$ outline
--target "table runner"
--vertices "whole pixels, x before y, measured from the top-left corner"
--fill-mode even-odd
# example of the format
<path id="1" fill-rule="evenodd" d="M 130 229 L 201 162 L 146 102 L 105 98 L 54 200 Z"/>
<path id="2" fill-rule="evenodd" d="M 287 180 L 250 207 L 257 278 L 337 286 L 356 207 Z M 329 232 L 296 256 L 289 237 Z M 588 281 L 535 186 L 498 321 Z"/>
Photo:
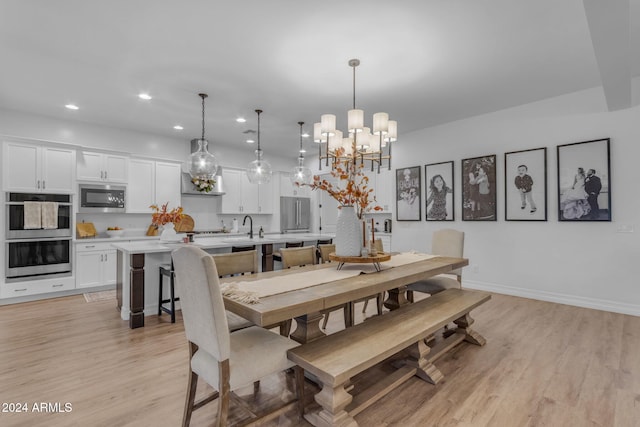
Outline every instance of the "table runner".
<path id="1" fill-rule="evenodd" d="M 252 281 L 229 282 L 221 285 L 222 294 L 227 297 L 243 303 L 256 304 L 260 298 L 314 286 L 356 276 L 365 273 L 372 273 L 376 271 L 373 265 L 365 264 L 347 264 L 340 270 L 326 269 L 307 271 Z M 436 255 L 423 254 L 407 252 L 393 255 L 391 260 L 381 263 L 382 269 L 388 269 L 436 257 Z"/>

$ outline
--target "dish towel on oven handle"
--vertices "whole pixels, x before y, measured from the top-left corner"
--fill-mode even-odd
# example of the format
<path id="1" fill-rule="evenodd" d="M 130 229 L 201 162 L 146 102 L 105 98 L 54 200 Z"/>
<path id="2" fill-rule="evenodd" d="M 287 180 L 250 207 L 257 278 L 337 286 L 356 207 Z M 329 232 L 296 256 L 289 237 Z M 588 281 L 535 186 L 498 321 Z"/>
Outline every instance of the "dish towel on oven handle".
<path id="1" fill-rule="evenodd" d="M 42 229 L 58 229 L 58 202 L 42 202 Z"/>
<path id="2" fill-rule="evenodd" d="M 24 210 L 23 227 L 25 230 L 30 229 L 42 229 L 41 212 L 42 203 L 40 202 L 24 201 Z"/>

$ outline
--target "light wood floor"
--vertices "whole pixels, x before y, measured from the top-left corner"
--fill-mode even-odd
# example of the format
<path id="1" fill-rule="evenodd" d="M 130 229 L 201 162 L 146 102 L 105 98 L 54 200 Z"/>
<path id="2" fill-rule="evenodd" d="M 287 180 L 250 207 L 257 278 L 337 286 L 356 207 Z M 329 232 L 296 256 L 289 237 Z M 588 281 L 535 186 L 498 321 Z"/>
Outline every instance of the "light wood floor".
<path id="1" fill-rule="evenodd" d="M 414 378 L 355 418 L 363 426 L 640 426 L 640 318 L 494 294 L 493 299 L 473 312 L 476 330 L 488 340 L 485 348 L 464 344 L 437 362 L 446 379 L 434 386 Z M 34 402 L 72 403 L 72 411 L 67 413 L 0 413 L 0 426 L 178 426 L 181 420 L 187 377 L 187 349 L 180 318 L 174 326 L 164 318 L 146 317 L 146 328 L 131 331 L 119 317 L 113 301 L 88 302 L 81 295 L 0 307 L 0 402 L 27 403 L 31 412 Z M 241 402 L 232 402 L 231 419 L 246 419 L 250 410 L 263 410 L 291 397 L 292 378 L 283 374 L 262 381 L 260 392 L 254 398 L 251 388 L 241 393 Z M 212 426 L 216 405 L 208 405 L 194 413 L 192 426 Z M 356 388 L 376 381 L 389 367 L 385 364 L 354 379 Z M 268 426 L 308 426 L 288 413 L 268 422 Z M 331 317 L 329 329 L 339 329 L 342 316 L 336 311 Z M 316 389 L 309 382 L 307 389 L 309 404 Z"/>

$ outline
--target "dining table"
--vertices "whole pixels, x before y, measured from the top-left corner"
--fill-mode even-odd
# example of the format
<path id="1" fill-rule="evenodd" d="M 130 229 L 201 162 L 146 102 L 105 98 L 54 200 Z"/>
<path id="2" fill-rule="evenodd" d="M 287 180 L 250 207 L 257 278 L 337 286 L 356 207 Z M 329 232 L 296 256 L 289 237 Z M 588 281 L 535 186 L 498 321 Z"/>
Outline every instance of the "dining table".
<path id="1" fill-rule="evenodd" d="M 358 265 L 342 267 L 341 272 L 354 270 L 352 274 L 337 277 L 333 271 L 337 269 L 338 263 L 329 263 L 247 275 L 222 278 L 221 285 L 224 290 L 239 284 L 257 289 L 262 287 L 277 286 L 279 282 L 301 283 L 293 289 L 283 289 L 274 294 L 266 291 L 264 296 L 252 299 L 242 298 L 223 292 L 224 301 L 226 309 L 249 320 L 256 325 L 264 327 L 292 319 L 296 319 L 296 328 L 290 336 L 294 340 L 301 343 L 306 343 L 322 338 L 326 334 L 320 329 L 321 311 L 343 306 L 348 310 L 352 302 L 384 292 L 389 295 L 384 304 L 389 310 L 394 310 L 408 303 L 406 296 L 406 285 L 440 274 L 444 274 L 468 265 L 468 259 L 433 255 L 415 256 L 405 255 L 407 262 L 400 265 L 393 265 L 394 258 L 398 261 L 404 254 L 397 254 L 387 263 L 382 263 L 381 272 L 374 269 L 367 270 Z M 305 283 L 306 278 L 320 275 L 325 276 L 324 283 Z"/>

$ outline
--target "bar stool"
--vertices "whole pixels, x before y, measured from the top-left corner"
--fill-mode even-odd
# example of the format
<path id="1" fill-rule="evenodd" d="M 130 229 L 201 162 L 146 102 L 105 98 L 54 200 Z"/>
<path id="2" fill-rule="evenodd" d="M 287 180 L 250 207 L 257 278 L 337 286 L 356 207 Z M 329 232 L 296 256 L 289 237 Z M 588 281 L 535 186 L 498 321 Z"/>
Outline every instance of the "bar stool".
<path id="1" fill-rule="evenodd" d="M 304 242 L 302 241 L 299 241 L 295 242 L 286 242 L 285 244 L 285 248 L 296 248 L 303 247 Z M 273 260 L 276 261 L 282 262 L 282 257 L 280 252 L 278 251 L 277 251 L 273 253 Z"/>
<path id="2" fill-rule="evenodd" d="M 251 251 L 256 249 L 256 246 L 254 245 L 250 246 L 233 246 L 231 252 L 234 253 L 240 252 Z"/>
<path id="3" fill-rule="evenodd" d="M 159 283 L 158 316 L 161 316 L 163 311 L 171 315 L 171 323 L 175 323 L 175 302 L 181 299 L 175 297 L 175 291 L 174 287 L 175 279 L 175 274 L 171 264 L 165 264 L 159 266 Z M 169 299 L 163 299 L 163 290 L 164 278 L 165 276 L 169 278 Z M 170 308 L 167 308 L 162 305 L 170 302 Z"/>

